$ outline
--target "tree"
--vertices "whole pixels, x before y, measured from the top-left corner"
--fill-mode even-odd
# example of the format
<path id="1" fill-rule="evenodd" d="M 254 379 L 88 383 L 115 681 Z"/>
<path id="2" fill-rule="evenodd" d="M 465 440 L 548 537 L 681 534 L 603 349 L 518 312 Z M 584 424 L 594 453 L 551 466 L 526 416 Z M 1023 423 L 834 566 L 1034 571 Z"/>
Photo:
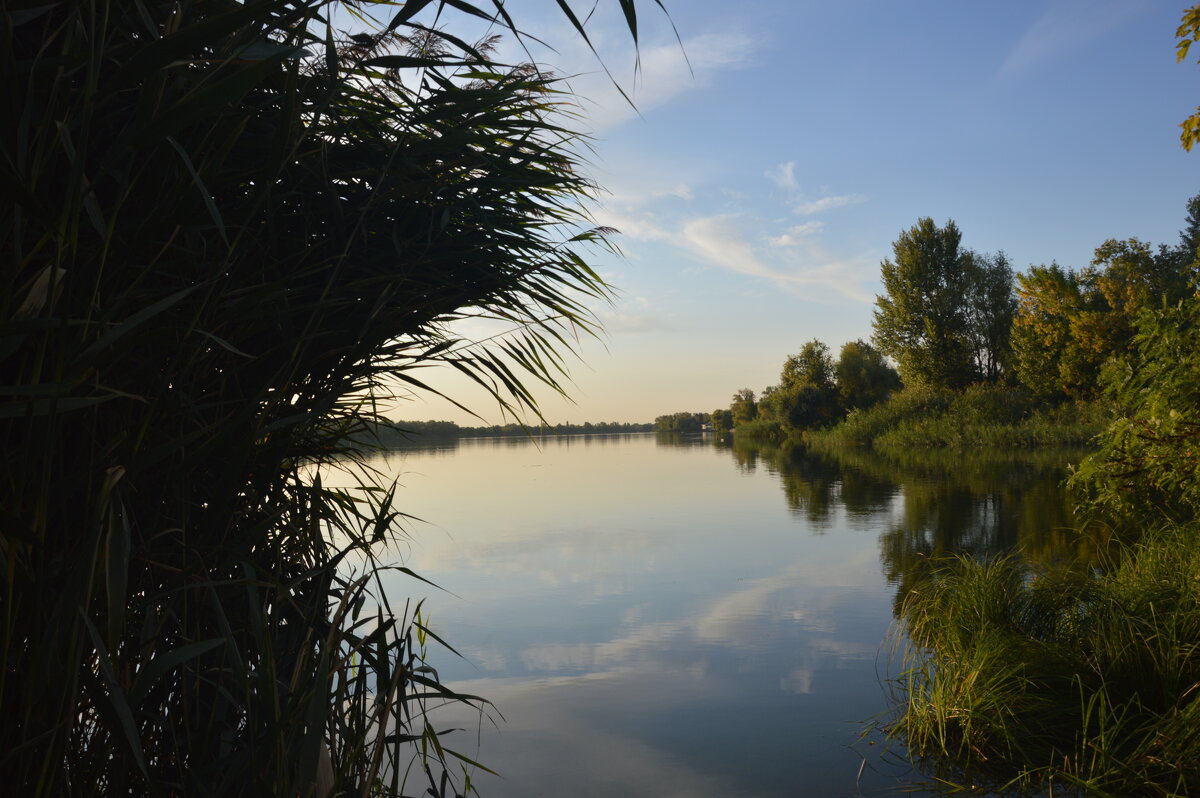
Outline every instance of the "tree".
<path id="1" fill-rule="evenodd" d="M 1072 487 L 1081 490 L 1084 505 L 1117 519 L 1168 519 L 1188 522 L 1200 517 L 1200 298 L 1190 297 L 1170 307 L 1143 311 L 1136 320 L 1133 351 L 1104 372 L 1105 390 L 1120 409 L 1119 418 L 1098 437 L 1100 449 L 1087 457 L 1071 480 Z"/>
<path id="2" fill-rule="evenodd" d="M 712 428 L 715 433 L 722 434 L 730 432 L 733 427 L 733 416 L 729 409 L 720 409 L 713 410 L 710 416 L 710 421 Z"/>
<path id="3" fill-rule="evenodd" d="M 656 432 L 675 433 L 697 433 L 703 430 L 703 425 L 709 421 L 709 414 L 704 413 L 679 412 L 672 414 L 660 416 L 655 419 Z"/>
<path id="4" fill-rule="evenodd" d="M 991 383 L 998 383 L 1009 369 L 1010 353 L 1010 334 L 1017 303 L 1013 288 L 1013 273 L 1007 258 L 1002 252 L 992 255 L 970 252 L 967 260 L 970 265 L 969 276 L 970 289 L 968 303 L 968 335 L 973 355 L 975 373 L 979 379 Z"/>
<path id="5" fill-rule="evenodd" d="M 832 423 L 840 414 L 837 389 L 834 379 L 834 365 L 828 346 L 818 340 L 814 339 L 804 344 L 800 352 L 787 358 L 782 368 L 779 384 L 764 391 L 759 403 L 760 414 L 792 429 L 808 429 Z"/>
<path id="6" fill-rule="evenodd" d="M 953 221 L 940 228 L 926 216 L 910 229 L 902 232 L 893 245 L 894 258 L 880 263 L 885 293 L 876 298 L 873 341 L 880 351 L 896 360 L 905 382 L 916 382 L 938 387 L 963 387 L 976 377 L 969 331 L 972 261 L 968 253 L 960 249 L 961 234 Z"/>
<path id="7" fill-rule="evenodd" d="M 1012 324 L 1012 341 L 1018 379 L 1034 392 L 1047 396 L 1094 397 L 1099 393 L 1101 372 L 1108 361 L 1131 353 L 1136 319 L 1145 311 L 1176 304 L 1190 294 L 1196 259 L 1187 255 L 1195 239 L 1200 197 L 1189 200 L 1187 224 L 1176 247 L 1154 247 L 1137 239 L 1108 240 L 1097 248 L 1090 266 L 1079 272 L 1064 270 L 1056 264 L 1031 268 L 1027 274 L 1018 276 L 1018 308 Z"/>
<path id="8" fill-rule="evenodd" d="M 1177 45 L 1177 61 L 1182 62 L 1187 58 L 1191 45 L 1200 39 L 1200 3 L 1185 10 L 1182 17 L 1181 23 L 1176 32 L 1176 36 L 1179 41 Z M 1193 145 L 1200 140 L 1200 107 L 1196 112 L 1188 117 L 1180 126 L 1181 130 L 1181 143 L 1185 150 L 1190 151 Z"/>
<path id="9" fill-rule="evenodd" d="M 740 425 L 754 420 L 757 416 L 757 404 L 755 400 L 755 394 L 749 387 L 738 390 L 733 396 L 730 411 L 734 428 Z"/>
<path id="10" fill-rule="evenodd" d="M 900 376 L 879 351 L 861 339 L 847 343 L 842 347 L 834 370 L 841 403 L 847 410 L 869 407 L 884 400 L 902 385 Z"/>
<path id="11" fill-rule="evenodd" d="M 788 389 L 804 385 L 812 386 L 824 390 L 834 390 L 834 366 L 829 347 L 816 338 L 805 343 L 800 352 L 787 358 L 782 369 L 780 380 L 780 388 Z"/>
<path id="12" fill-rule="evenodd" d="M 1036 394 L 1043 396 L 1080 396 L 1090 383 L 1088 378 L 1080 380 L 1081 369 L 1069 364 L 1079 359 L 1073 339 L 1072 323 L 1085 307 L 1079 275 L 1052 262 L 1051 266 L 1035 266 L 1017 277 L 1018 308 L 1013 320 L 1012 341 L 1016 371 L 1019 381 Z"/>

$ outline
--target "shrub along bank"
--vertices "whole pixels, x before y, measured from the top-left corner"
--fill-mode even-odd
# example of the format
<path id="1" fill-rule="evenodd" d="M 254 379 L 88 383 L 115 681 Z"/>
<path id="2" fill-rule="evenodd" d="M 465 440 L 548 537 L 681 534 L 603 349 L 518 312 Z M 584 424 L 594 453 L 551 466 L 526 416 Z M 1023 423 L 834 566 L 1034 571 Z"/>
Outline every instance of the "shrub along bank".
<path id="1" fill-rule="evenodd" d="M 868 408 L 850 412 L 844 420 L 827 430 L 809 430 L 802 435 L 806 443 L 819 447 L 833 445 L 871 446 L 876 448 L 1002 446 L 1008 447 L 1069 446 L 1085 445 L 1104 429 L 1107 411 L 1101 402 L 1068 402 L 1056 405 L 1044 403 L 1023 390 L 976 385 L 961 391 L 923 387 L 910 387 L 896 393 L 883 402 Z"/>

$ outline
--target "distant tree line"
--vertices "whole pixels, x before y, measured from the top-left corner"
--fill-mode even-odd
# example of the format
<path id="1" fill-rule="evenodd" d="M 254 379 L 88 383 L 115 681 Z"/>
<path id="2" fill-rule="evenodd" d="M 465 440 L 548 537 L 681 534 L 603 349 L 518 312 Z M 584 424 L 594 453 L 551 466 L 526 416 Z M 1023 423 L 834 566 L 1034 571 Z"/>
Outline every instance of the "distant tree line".
<path id="1" fill-rule="evenodd" d="M 765 388 L 757 398 L 753 390 L 745 387 L 734 393 L 729 409 L 716 409 L 710 415 L 714 430 L 725 432 L 735 429 L 751 430 L 792 431 L 826 426 L 840 420 L 848 411 L 873 405 L 885 399 L 902 385 L 900 376 L 877 348 L 862 340 L 845 343 L 835 361 L 828 346 L 814 338 L 803 345 L 799 353 L 788 357 L 783 364 L 778 383 Z"/>
<path id="2" fill-rule="evenodd" d="M 522 437 L 552 435 L 639 433 L 649 432 L 655 430 L 655 425 L 648 423 L 588 422 L 581 424 L 563 423 L 552 425 L 523 426 L 515 423 L 476 427 L 462 426 L 450 421 L 429 420 L 425 421 L 398 421 L 382 422 L 370 425 L 356 438 L 360 441 L 389 448 L 398 448 L 432 440 L 445 440 L 476 437 Z"/>
<path id="3" fill-rule="evenodd" d="M 678 412 L 672 414 L 659 416 L 655 419 L 654 428 L 657 432 L 678 433 L 694 433 L 713 428 L 711 414 L 700 412 Z"/>
<path id="4" fill-rule="evenodd" d="M 1140 317 L 1195 298 L 1200 270 L 1200 194 L 1188 201 L 1185 225 L 1177 244 L 1154 246 L 1135 238 L 1106 241 L 1096 249 L 1090 265 L 1077 271 L 1052 264 L 1031 266 L 1025 273 L 1015 274 L 1005 253 L 985 254 L 963 247 L 961 231 L 952 219 L 940 227 L 928 216 L 901 233 L 893 245 L 893 257 L 880 263 L 884 293 L 876 298 L 871 342 L 857 340 L 844 344 L 836 361 L 828 345 L 814 338 L 784 362 L 778 383 L 764 388 L 758 397 L 749 387 L 734 392 L 729 407 L 706 413 L 677 413 L 656 418 L 656 429 L 669 432 L 692 432 L 708 426 L 718 433 L 736 430 L 768 435 L 830 426 L 854 410 L 871 407 L 906 385 L 958 391 L 975 384 L 1022 391 L 1044 403 L 1096 399 L 1114 378 L 1103 373 L 1121 369 L 1136 349 Z"/>

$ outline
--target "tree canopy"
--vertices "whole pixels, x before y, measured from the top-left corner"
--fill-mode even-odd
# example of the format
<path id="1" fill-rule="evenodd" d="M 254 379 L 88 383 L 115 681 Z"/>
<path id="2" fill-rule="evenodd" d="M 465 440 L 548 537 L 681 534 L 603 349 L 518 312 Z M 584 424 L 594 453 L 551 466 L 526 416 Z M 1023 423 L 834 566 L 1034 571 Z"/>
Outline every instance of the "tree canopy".
<path id="1" fill-rule="evenodd" d="M 911 228 L 902 232 L 893 245 L 893 257 L 880 263 L 884 294 L 877 296 L 873 322 L 873 341 L 880 351 L 896 360 L 905 382 L 917 382 L 942 387 L 960 387 L 971 382 L 973 375 L 972 350 L 969 338 L 972 256 L 960 247 L 961 233 L 953 220 L 939 228 L 930 217 L 923 217 Z"/>

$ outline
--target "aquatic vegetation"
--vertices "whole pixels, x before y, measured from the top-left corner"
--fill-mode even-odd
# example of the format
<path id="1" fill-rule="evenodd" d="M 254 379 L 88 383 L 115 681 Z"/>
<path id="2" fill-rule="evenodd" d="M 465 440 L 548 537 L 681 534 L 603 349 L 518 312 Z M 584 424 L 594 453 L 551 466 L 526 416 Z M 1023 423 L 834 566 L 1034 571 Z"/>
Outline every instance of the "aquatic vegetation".
<path id="1" fill-rule="evenodd" d="M 423 662 L 426 629 L 410 609 L 388 607 L 374 587 L 382 548 L 399 534 L 394 490 L 362 480 L 362 490 L 340 490 L 313 477 L 318 466 L 358 456 L 355 438 L 380 417 L 377 403 L 425 386 L 413 369 L 438 362 L 466 374 L 510 407 L 532 407 L 531 382 L 561 389 L 563 358 L 579 335 L 597 329 L 586 303 L 610 292 L 584 256 L 607 240 L 583 210 L 595 187 L 580 171 L 569 93 L 532 66 L 494 63 L 492 38 L 471 46 L 418 12 L 503 13 L 496 25 L 517 35 L 501 3 L 333 3 L 323 0 L 101 2 L 21 4 L 0 12 L 9 113 L 3 114 L 0 261 L 7 289 L 0 297 L 0 434 L 5 444 L 0 527 L 0 773 L 5 789 L 22 794 L 277 795 L 470 792 L 470 781 L 422 714 L 425 703 L 458 699 Z M 516 332 L 483 346 L 456 340 L 447 325 L 465 317 L 501 319 Z M 352 34 L 336 27 L 367 24 L 373 12 L 387 15 L 384 24 Z"/>
<path id="2" fill-rule="evenodd" d="M 959 392 L 925 387 L 911 387 L 895 393 L 888 399 L 872 407 L 851 412 L 842 422 L 827 430 L 806 432 L 803 439 L 814 445 L 870 446 L 879 449 L 902 449 L 908 447 L 1058 447 L 1087 445 L 1107 424 L 1107 410 L 1099 403 L 1069 402 L 1058 405 L 1045 405 L 1024 391 L 976 385 Z"/>
<path id="3" fill-rule="evenodd" d="M 1070 789 L 1097 795 L 1179 795 L 1200 789 L 1200 556 L 1192 530 L 1170 532 L 1123 548 L 1102 569 L 1034 569 L 1009 556 L 985 562 L 956 558 L 934 565 L 926 579 L 907 593 L 900 609 L 901 630 L 910 637 L 905 646 L 906 669 L 892 683 L 899 712 L 890 733 L 902 741 L 934 779 L 946 785 L 995 789 Z"/>

